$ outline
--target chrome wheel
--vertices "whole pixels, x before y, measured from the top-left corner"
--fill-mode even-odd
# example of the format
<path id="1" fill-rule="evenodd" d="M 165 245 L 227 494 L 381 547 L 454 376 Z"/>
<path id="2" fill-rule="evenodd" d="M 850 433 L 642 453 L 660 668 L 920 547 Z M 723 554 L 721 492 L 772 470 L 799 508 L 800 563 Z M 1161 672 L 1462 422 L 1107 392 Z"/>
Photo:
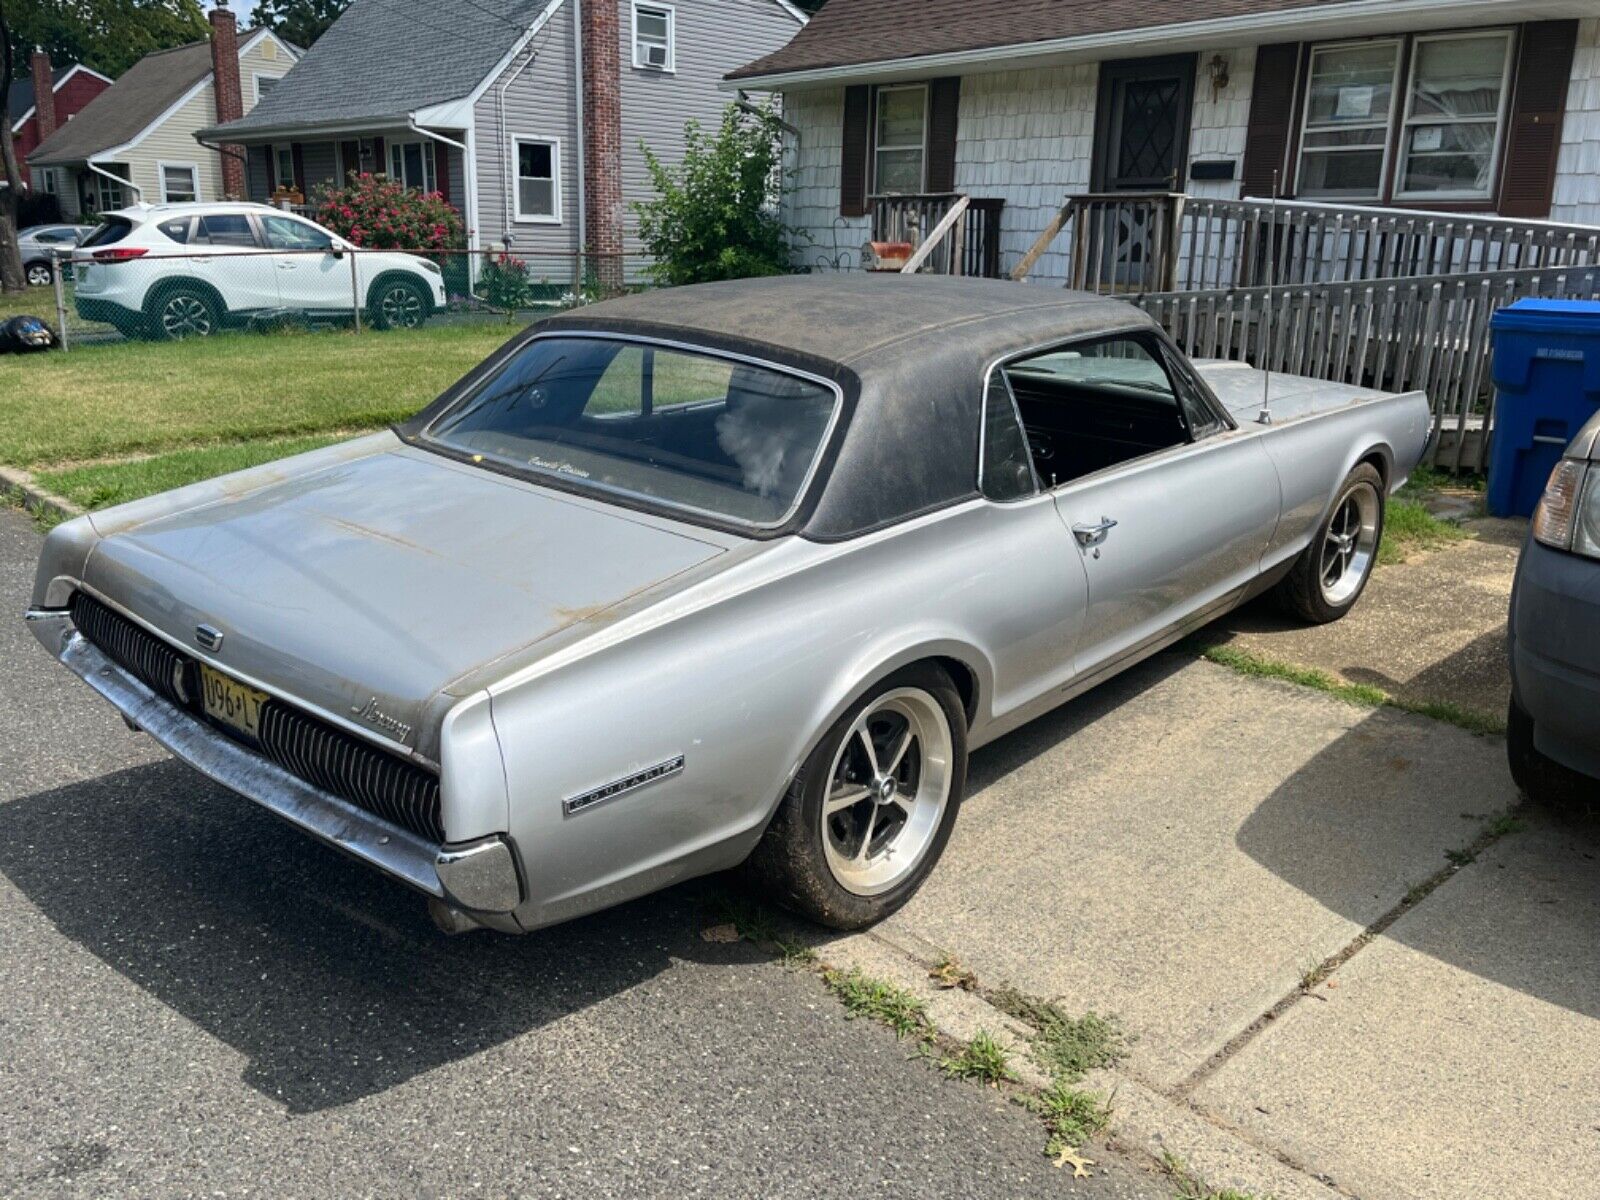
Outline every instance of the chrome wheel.
<path id="1" fill-rule="evenodd" d="M 383 324 L 391 328 L 413 328 L 420 324 L 423 318 L 421 299 L 413 288 L 403 285 L 396 285 L 386 290 L 379 299 L 379 310 Z"/>
<path id="2" fill-rule="evenodd" d="M 953 746 L 952 734 L 944 710 L 935 698 L 920 688 L 893 689 L 874 700 L 855 720 L 835 755 L 822 808 L 822 837 L 828 869 L 842 888 L 858 896 L 873 896 L 889 890 L 913 872 L 926 855 L 940 826 L 951 793 Z"/>
<path id="3" fill-rule="evenodd" d="M 26 282 L 32 286 L 42 286 L 51 284 L 53 280 L 52 270 L 47 264 L 39 263 L 31 263 L 26 268 Z"/>
<path id="4" fill-rule="evenodd" d="M 1324 537 L 1319 560 L 1319 579 L 1322 597 L 1328 605 L 1336 607 L 1346 604 L 1361 588 L 1374 562 L 1379 536 L 1380 504 L 1376 490 L 1368 482 L 1358 482 L 1338 500 Z"/>
<path id="5" fill-rule="evenodd" d="M 160 313 L 160 322 L 163 333 L 169 338 L 178 339 L 193 336 L 209 336 L 214 330 L 214 321 L 210 310 L 203 300 L 189 293 L 183 293 L 170 297 L 163 306 Z"/>

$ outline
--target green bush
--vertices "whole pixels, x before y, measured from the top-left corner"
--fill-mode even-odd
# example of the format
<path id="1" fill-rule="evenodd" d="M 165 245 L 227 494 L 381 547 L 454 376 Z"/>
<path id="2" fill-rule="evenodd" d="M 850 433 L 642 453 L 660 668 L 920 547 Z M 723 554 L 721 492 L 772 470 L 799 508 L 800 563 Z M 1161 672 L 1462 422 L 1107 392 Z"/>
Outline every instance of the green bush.
<path id="1" fill-rule="evenodd" d="M 420 251 L 443 251 L 461 248 L 464 243 L 464 228 L 460 214 L 437 192 L 424 193 L 390 180 L 387 176 L 364 173 L 351 175 L 344 187 L 326 187 L 318 194 L 317 221 L 360 247 Z"/>
<path id="2" fill-rule="evenodd" d="M 706 135 L 695 120 L 685 125 L 686 152 L 680 165 L 669 168 L 641 143 L 656 192 L 656 198 L 633 205 L 639 217 L 639 235 L 653 262 L 648 270 L 654 282 L 666 286 L 785 273 L 789 270 L 788 230 L 775 213 L 782 154 L 782 124 L 769 108 L 753 113 L 729 105 L 714 137 Z"/>

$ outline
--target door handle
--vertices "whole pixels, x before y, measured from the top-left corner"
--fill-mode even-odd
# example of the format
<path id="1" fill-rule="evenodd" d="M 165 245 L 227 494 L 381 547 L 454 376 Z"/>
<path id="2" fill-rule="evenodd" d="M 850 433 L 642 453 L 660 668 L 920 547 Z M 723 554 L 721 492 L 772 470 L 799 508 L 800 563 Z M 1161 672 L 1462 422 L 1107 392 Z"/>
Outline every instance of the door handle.
<path id="1" fill-rule="evenodd" d="M 1086 547 L 1096 545 L 1104 541 L 1110 530 L 1118 524 L 1116 520 L 1102 516 L 1099 522 L 1092 524 L 1081 523 L 1072 525 L 1072 531 L 1079 544 Z"/>

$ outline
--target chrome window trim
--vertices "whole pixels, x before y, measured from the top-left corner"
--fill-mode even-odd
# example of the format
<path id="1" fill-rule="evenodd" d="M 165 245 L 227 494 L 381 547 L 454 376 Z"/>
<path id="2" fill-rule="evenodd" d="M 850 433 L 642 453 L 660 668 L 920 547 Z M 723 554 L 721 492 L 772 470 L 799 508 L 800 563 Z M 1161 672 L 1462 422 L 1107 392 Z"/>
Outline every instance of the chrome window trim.
<path id="1" fill-rule="evenodd" d="M 812 490 L 842 419 L 845 402 L 843 388 L 836 382 L 802 369 L 777 363 L 771 360 L 676 339 L 592 330 L 553 330 L 537 333 L 510 353 L 452 405 L 434 417 L 418 434 L 418 441 L 426 448 L 436 448 L 452 455 L 470 453 L 440 441 L 432 432 L 437 424 L 472 400 L 496 375 L 537 341 L 580 339 L 615 342 L 624 345 L 651 345 L 755 366 L 825 387 L 834 397 L 832 411 L 807 472 L 796 492 L 794 502 L 775 521 L 756 522 L 648 494 L 588 481 L 487 455 L 483 456 L 528 481 L 560 480 L 563 486 L 600 500 L 621 496 L 646 508 L 698 517 L 723 526 L 766 533 L 784 527 L 794 519 Z"/>
<path id="2" fill-rule="evenodd" d="M 436 772 L 440 771 L 440 764 L 410 747 L 379 735 L 372 729 L 352 722 L 343 716 L 288 693 L 281 688 L 239 670 L 234 666 L 202 653 L 193 645 L 168 635 L 118 602 L 91 586 L 75 580 L 72 585 L 106 606 L 174 649 L 198 662 L 203 662 L 226 675 L 261 691 L 400 758 L 406 759 Z"/>

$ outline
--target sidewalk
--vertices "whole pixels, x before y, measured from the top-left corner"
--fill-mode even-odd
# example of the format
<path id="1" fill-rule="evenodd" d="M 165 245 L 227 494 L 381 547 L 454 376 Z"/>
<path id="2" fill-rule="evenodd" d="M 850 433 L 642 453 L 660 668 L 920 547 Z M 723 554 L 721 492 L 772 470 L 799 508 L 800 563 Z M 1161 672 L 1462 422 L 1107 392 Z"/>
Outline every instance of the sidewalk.
<path id="1" fill-rule="evenodd" d="M 973 756 L 968 799 L 944 860 L 914 901 L 877 931 L 822 946 L 822 958 L 892 973 L 936 996 L 925 972 L 942 954 L 953 954 L 979 981 L 949 1033 L 1017 1028 L 979 997 L 1004 982 L 1073 1013 L 1116 1014 L 1131 1039 L 1126 1059 L 1092 1081 L 1113 1094 L 1112 1139 L 1157 1158 L 1172 1151 L 1210 1185 L 1288 1197 L 1574 1197 L 1593 1193 L 1600 1154 L 1600 974 L 1592 964 L 1600 936 L 1600 830 L 1519 811 L 1501 740 L 1389 708 L 1365 708 L 1319 691 L 1168 653 Z M 1486 714 L 1505 712 L 1500 638 L 1516 540 L 1490 527 L 1480 537 L 1380 570 L 1352 619 L 1310 632 L 1249 612 L 1223 627 L 1236 643 L 1418 698 L 1454 699 Z"/>

